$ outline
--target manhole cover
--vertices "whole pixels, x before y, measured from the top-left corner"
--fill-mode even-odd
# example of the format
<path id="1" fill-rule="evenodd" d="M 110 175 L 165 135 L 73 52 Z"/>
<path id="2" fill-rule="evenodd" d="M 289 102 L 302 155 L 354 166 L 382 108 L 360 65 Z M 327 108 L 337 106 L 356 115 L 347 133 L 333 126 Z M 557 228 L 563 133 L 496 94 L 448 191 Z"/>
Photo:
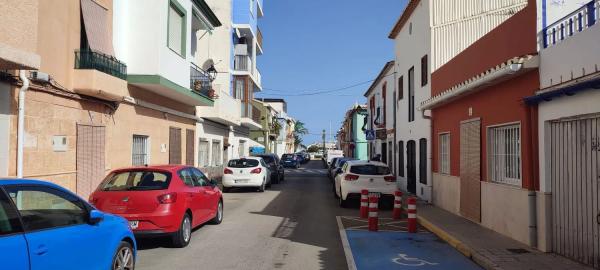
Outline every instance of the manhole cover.
<path id="1" fill-rule="evenodd" d="M 506 249 L 510 252 L 514 254 L 522 254 L 529 253 L 529 251 L 521 248 L 516 248 L 518 249 Z"/>

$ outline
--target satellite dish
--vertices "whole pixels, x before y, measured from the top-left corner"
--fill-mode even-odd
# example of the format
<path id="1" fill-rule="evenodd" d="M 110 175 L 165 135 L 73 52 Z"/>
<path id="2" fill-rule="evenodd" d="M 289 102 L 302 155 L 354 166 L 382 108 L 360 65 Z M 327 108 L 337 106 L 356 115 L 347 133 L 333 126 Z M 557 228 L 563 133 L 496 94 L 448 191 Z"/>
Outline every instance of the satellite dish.
<path id="1" fill-rule="evenodd" d="M 202 66 L 202 69 L 206 71 L 212 67 L 213 68 L 214 68 L 214 64 L 215 64 L 213 60 L 214 59 L 209 59 L 205 61 Z"/>

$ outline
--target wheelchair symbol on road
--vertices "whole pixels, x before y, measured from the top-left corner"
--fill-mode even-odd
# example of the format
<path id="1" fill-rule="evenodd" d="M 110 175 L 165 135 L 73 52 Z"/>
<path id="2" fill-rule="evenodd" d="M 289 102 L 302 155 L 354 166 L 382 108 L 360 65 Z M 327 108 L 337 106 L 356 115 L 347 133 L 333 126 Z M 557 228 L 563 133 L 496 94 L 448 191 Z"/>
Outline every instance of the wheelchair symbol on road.
<path id="1" fill-rule="evenodd" d="M 414 258 L 409 257 L 407 254 L 399 254 L 397 258 L 392 259 L 393 262 L 400 265 L 407 266 L 414 266 L 416 267 L 428 265 L 438 265 L 438 263 L 434 263 L 423 260 L 422 259 Z"/>

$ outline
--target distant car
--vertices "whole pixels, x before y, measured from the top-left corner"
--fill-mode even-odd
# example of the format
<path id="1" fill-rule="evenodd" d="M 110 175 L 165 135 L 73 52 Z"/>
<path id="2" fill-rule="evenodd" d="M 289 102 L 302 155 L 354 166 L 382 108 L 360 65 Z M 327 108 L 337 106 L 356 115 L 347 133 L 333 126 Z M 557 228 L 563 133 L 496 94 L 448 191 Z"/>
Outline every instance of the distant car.
<path id="1" fill-rule="evenodd" d="M 328 175 L 332 180 L 333 178 L 331 172 L 331 170 L 335 163 L 336 163 L 338 159 L 341 159 L 338 157 L 334 157 L 336 158 L 332 158 L 331 162 L 327 167 Z"/>
<path id="2" fill-rule="evenodd" d="M 338 169 L 338 174 L 335 178 L 335 194 L 339 199 L 339 204 L 342 208 L 347 206 L 347 201 L 351 199 L 360 199 L 361 190 L 366 189 L 371 193 L 378 193 L 381 195 L 380 200 L 393 200 L 395 191 L 397 190 L 396 183 L 396 178 L 391 174 L 391 170 L 385 163 L 369 161 L 348 161 L 342 168 Z"/>
<path id="3" fill-rule="evenodd" d="M 300 166 L 300 161 L 296 154 L 283 154 L 281 160 L 283 166 L 287 168 L 294 168 L 298 169 Z"/>
<path id="4" fill-rule="evenodd" d="M 344 157 L 343 151 L 341 150 L 328 150 L 326 155 L 326 159 L 325 159 L 327 166 L 330 166 L 332 162 L 332 159 L 338 157 Z"/>
<path id="5" fill-rule="evenodd" d="M 20 270 L 39 269 L 56 269 L 67 270 L 88 269 L 99 270 L 134 269 L 137 252 L 135 239 L 127 221 L 119 216 L 103 213 L 70 191 L 51 183 L 33 180 L 0 180 L 0 242 L 2 269 Z"/>
<path id="6" fill-rule="evenodd" d="M 340 168 L 342 168 L 345 163 L 352 160 L 356 160 L 353 158 L 335 158 L 332 160 L 332 164 L 328 171 L 329 176 L 332 182 L 337 174 L 337 170 Z"/>
<path id="7" fill-rule="evenodd" d="M 233 159 L 229 161 L 224 169 L 224 173 L 222 181 L 224 192 L 229 192 L 230 188 L 235 187 L 257 187 L 259 192 L 264 192 L 267 188 L 271 187 L 271 174 L 269 170 L 269 167 L 261 157 L 245 157 L 247 158 Z"/>
<path id="8" fill-rule="evenodd" d="M 163 166 L 135 167 L 120 169 L 111 172 L 90 196 L 90 202 L 100 209 L 104 211 L 119 215 L 127 219 L 136 236 L 166 236 L 171 237 L 173 246 L 181 248 L 188 245 L 191 240 L 192 229 L 208 222 L 219 225 L 223 219 L 223 201 L 221 191 L 218 187 L 216 182 L 207 178 L 201 171 L 194 167 L 179 165 L 165 165 Z"/>
<path id="9" fill-rule="evenodd" d="M 261 157 L 269 167 L 271 182 L 276 184 L 284 181 L 284 174 L 285 172 L 280 160 L 278 156 L 274 154 L 260 154 L 258 155 L 254 155 L 257 157 Z"/>
<path id="10" fill-rule="evenodd" d="M 303 164 L 307 162 L 307 160 L 306 160 L 304 155 L 301 153 L 297 153 L 295 154 L 298 159 L 301 165 L 302 164 Z"/>
<path id="11" fill-rule="evenodd" d="M 303 154 L 304 162 L 307 163 L 311 160 L 311 155 L 307 152 L 301 152 L 302 156 Z"/>

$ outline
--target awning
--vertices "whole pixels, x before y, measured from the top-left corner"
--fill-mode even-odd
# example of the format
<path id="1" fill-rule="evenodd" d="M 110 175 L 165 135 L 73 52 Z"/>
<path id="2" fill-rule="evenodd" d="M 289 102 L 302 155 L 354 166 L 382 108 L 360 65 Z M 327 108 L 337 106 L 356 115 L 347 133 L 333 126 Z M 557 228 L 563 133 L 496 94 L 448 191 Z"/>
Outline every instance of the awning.
<path id="1" fill-rule="evenodd" d="M 539 59 L 537 55 L 528 55 L 523 57 L 517 57 L 509 60 L 474 77 L 436 95 L 427 100 L 421 102 L 419 110 L 429 110 L 448 103 L 452 101 L 499 83 L 539 67 Z"/>
<path id="2" fill-rule="evenodd" d="M 82 15 L 84 23 L 85 31 L 89 45 L 91 50 L 109 55 L 114 56 L 114 50 L 108 24 L 109 24 L 108 17 L 108 10 L 93 0 L 80 0 Z"/>
<path id="3" fill-rule="evenodd" d="M 546 101 L 550 101 L 555 98 L 563 96 L 571 96 L 584 91 L 600 90 L 600 73 L 595 73 L 588 76 L 576 79 L 560 85 L 554 86 L 538 91 L 535 95 L 525 98 L 525 102 L 529 105 L 534 105 Z"/>

